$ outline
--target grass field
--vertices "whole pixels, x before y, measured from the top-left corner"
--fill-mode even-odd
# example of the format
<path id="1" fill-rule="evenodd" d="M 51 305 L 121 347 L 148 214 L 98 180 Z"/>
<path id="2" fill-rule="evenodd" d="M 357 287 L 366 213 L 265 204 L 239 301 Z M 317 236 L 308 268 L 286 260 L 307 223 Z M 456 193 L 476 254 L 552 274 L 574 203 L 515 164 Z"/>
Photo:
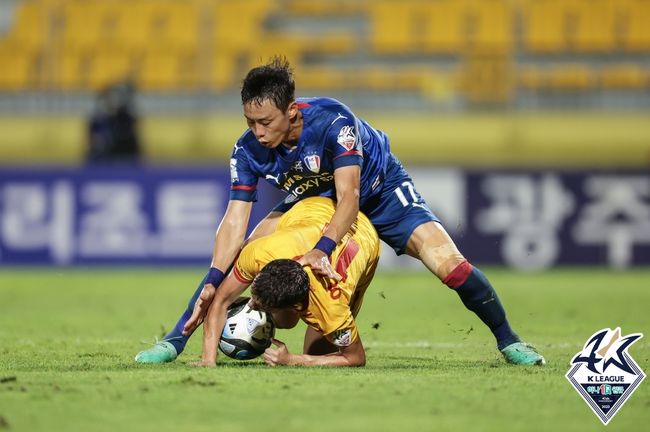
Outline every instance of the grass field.
<path id="1" fill-rule="evenodd" d="M 0 275 L 0 430 L 21 431 L 304 431 L 467 431 L 585 431 L 606 429 L 564 378 L 569 362 L 591 334 L 600 328 L 621 326 L 623 334 L 641 332 L 646 335 L 629 350 L 642 369 L 650 374 L 650 270 L 618 272 L 596 269 L 525 274 L 496 269 L 486 269 L 507 308 L 511 323 L 525 339 L 536 344 L 547 358 L 548 366 L 525 368 L 506 365 L 494 347 L 491 335 L 474 316 L 465 310 L 456 295 L 424 273 L 380 273 L 369 290 L 358 321 L 369 364 L 361 369 L 269 368 L 260 361 L 238 362 L 223 359 L 216 370 L 196 369 L 187 364 L 199 358 L 200 342 L 196 337 L 176 363 L 160 366 L 135 365 L 133 356 L 173 323 L 190 292 L 203 274 L 201 269 L 181 270 L 1 270 Z M 607 431 L 644 430 L 650 420 L 650 382 L 644 382 L 609 424 Z M 303 326 L 276 334 L 294 350 L 300 349 Z"/>

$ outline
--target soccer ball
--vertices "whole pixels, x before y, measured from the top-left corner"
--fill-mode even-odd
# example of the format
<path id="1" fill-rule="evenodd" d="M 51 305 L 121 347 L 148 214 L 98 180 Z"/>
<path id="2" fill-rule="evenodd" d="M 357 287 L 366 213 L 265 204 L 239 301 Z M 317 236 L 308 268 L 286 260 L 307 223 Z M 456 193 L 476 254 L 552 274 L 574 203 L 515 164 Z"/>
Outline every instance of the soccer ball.
<path id="1" fill-rule="evenodd" d="M 226 355 L 234 359 L 243 360 L 253 359 L 259 356 L 270 346 L 275 330 L 275 326 L 270 316 L 264 312 L 255 310 L 248 306 L 249 297 L 241 297 L 228 308 L 226 320 L 219 344 L 219 349 Z"/>

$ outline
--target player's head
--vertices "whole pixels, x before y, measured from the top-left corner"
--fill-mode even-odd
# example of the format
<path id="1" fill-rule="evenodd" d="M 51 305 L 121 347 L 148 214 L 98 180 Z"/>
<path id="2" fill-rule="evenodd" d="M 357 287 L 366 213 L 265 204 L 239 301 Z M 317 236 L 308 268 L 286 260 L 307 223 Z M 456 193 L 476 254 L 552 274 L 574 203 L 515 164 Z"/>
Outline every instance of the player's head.
<path id="1" fill-rule="evenodd" d="M 291 308 L 300 308 L 304 307 L 308 297 L 310 283 L 308 275 L 298 262 L 288 259 L 278 259 L 272 261 L 265 266 L 255 278 L 251 287 L 251 291 L 254 309 L 270 312 L 275 310 L 279 310 Z"/>
<path id="2" fill-rule="evenodd" d="M 255 135 L 262 146 L 273 149 L 283 142 L 290 139 L 291 126 L 298 116 L 298 110 L 295 100 L 295 85 L 291 68 L 288 61 L 283 57 L 276 56 L 267 64 L 251 69 L 244 79 L 241 92 L 242 103 L 248 126 Z"/>

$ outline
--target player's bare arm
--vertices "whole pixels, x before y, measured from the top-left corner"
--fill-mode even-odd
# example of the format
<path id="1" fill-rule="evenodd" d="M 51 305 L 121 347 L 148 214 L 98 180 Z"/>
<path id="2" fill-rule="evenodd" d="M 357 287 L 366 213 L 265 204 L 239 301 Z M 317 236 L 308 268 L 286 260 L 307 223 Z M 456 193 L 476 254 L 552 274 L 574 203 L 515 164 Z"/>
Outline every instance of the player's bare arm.
<path id="1" fill-rule="evenodd" d="M 204 325 L 202 360 L 196 366 L 214 367 L 217 359 L 217 348 L 225 323 L 227 315 L 227 308 L 245 291 L 249 284 L 240 282 L 231 272 L 214 296 L 214 298 L 208 310 Z"/>
<path id="2" fill-rule="evenodd" d="M 226 211 L 216 233 L 210 272 L 214 270 L 223 274 L 229 268 L 239 252 L 243 244 L 252 206 L 252 203 L 238 200 L 230 200 Z M 212 282 L 208 279 L 195 303 L 190 319 L 184 324 L 182 332 L 183 336 L 189 336 L 202 322 L 214 297 L 217 283 Z"/>
<path id="3" fill-rule="evenodd" d="M 193 312 L 190 318 L 184 326 L 182 334 L 185 336 L 190 336 L 203 321 L 214 297 L 216 289 L 212 284 L 206 284 L 203 288 L 194 306 Z M 271 212 L 259 223 L 249 237 L 245 241 L 243 246 L 253 240 L 268 235 L 274 231 L 280 218 L 283 213 L 279 212 Z"/>
<path id="4" fill-rule="evenodd" d="M 228 206 L 216 233 L 215 243 L 212 256 L 211 267 L 219 269 L 224 272 L 229 268 L 243 245 L 252 207 L 252 202 L 234 200 L 230 200 Z"/>
<path id="5" fill-rule="evenodd" d="M 336 210 L 331 220 L 322 236 L 330 239 L 337 245 L 350 228 L 358 216 L 359 208 L 360 170 L 360 166 L 354 165 L 338 168 L 334 173 L 334 177 L 337 194 L 337 201 Z M 319 248 L 315 248 L 303 256 L 299 261 L 302 265 L 307 265 L 311 267 L 314 273 L 334 279 L 338 281 L 340 277 L 332 268 L 328 258 L 328 254 Z"/>
<path id="6" fill-rule="evenodd" d="M 338 352 L 324 355 L 294 354 L 290 353 L 285 344 L 277 339 L 273 339 L 273 343 L 277 348 L 268 348 L 264 354 L 264 359 L 266 363 L 272 366 L 317 366 L 340 367 L 358 367 L 365 366 L 366 361 L 365 350 L 361 342 L 360 335 L 348 346 L 344 347 L 340 347 Z"/>

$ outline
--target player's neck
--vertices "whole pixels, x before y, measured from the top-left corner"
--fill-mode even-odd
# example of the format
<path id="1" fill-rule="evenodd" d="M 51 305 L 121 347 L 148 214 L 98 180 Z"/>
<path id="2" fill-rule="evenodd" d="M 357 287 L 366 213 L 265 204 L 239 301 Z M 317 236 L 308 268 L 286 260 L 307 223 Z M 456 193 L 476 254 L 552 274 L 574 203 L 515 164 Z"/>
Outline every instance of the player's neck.
<path id="1" fill-rule="evenodd" d="M 281 143 L 286 148 L 292 150 L 297 146 L 299 140 L 302 133 L 303 125 L 303 117 L 302 113 L 298 110 L 296 117 L 291 120 L 286 140 Z"/>

